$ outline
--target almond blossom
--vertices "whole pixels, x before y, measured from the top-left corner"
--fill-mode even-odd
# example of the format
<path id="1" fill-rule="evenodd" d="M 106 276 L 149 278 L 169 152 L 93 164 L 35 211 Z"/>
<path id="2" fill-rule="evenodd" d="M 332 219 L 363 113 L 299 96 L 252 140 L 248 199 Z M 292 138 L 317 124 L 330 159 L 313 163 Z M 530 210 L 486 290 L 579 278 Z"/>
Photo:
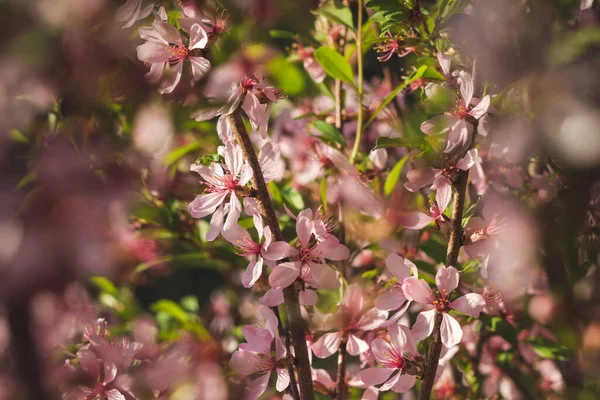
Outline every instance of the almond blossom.
<path id="1" fill-rule="evenodd" d="M 491 99 L 488 95 L 478 101 L 473 98 L 474 92 L 474 85 L 470 74 L 464 71 L 460 71 L 459 74 L 461 98 L 456 104 L 452 111 L 435 117 L 421 124 L 421 131 L 428 135 L 448 134 L 447 139 L 447 144 L 444 152 L 447 153 L 457 152 L 466 150 L 470 143 L 473 130 L 472 120 L 478 120 L 486 114 L 490 105 Z M 471 104 L 475 101 L 477 101 L 475 106 L 471 108 Z"/>
<path id="2" fill-rule="evenodd" d="M 399 213 L 400 225 L 410 229 L 422 229 L 434 220 L 438 229 L 442 229 L 444 224 L 449 219 L 443 214 L 451 200 L 452 192 L 450 181 L 446 176 L 456 177 L 458 170 L 467 171 L 477 164 L 479 158 L 477 149 L 471 149 L 456 163 L 448 161 L 443 169 L 413 169 L 408 172 L 407 176 L 409 180 L 404 186 L 411 191 L 416 191 L 427 185 L 431 184 L 431 189 L 437 191 L 435 202 L 432 202 L 427 214 L 420 212 L 409 212 Z"/>
<path id="3" fill-rule="evenodd" d="M 130 28 L 137 21 L 143 19 L 147 17 L 151 14 L 156 2 L 151 0 L 127 0 L 126 3 L 119 7 L 115 15 L 115 19 L 120 22 L 124 23 L 123 29 Z"/>
<path id="4" fill-rule="evenodd" d="M 193 80 L 198 81 L 210 70 L 210 63 L 206 58 L 195 54 L 200 50 L 205 49 L 208 43 L 208 35 L 201 25 L 193 24 L 187 32 L 190 36 L 187 44 L 183 43 L 185 38 L 177 28 L 167 22 L 167 14 L 163 7 L 156 13 L 154 23 L 149 27 L 142 27 L 139 32 L 140 37 L 147 42 L 137 47 L 138 59 L 150 64 L 150 70 L 145 76 L 152 84 L 160 81 L 159 90 L 160 94 L 171 93 L 179 83 L 182 75 L 184 61 L 189 60 L 192 70 Z"/>
<path id="5" fill-rule="evenodd" d="M 260 313 L 266 318 L 266 324 L 264 328 L 248 325 L 243 328 L 243 333 L 248 343 L 240 344 L 239 349 L 234 352 L 229 364 L 238 373 L 245 376 L 255 375 L 256 377 L 245 389 L 245 399 L 250 400 L 258 399 L 266 390 L 272 372 L 277 373 L 277 380 L 276 387 L 277 391 L 283 391 L 288 387 L 290 380 L 287 368 L 287 351 L 281 339 L 277 333 L 277 318 L 269 308 L 263 308 Z M 274 354 L 270 351 L 274 345 Z"/>
<path id="6" fill-rule="evenodd" d="M 387 312 L 368 307 L 364 294 L 359 284 L 352 284 L 347 287 L 343 297 L 340 302 L 337 315 L 340 319 L 338 323 L 340 330 L 332 333 L 327 333 L 320 338 L 312 345 L 312 349 L 315 355 L 320 358 L 326 358 L 334 354 L 340 346 L 342 340 L 346 340 L 346 347 L 348 354 L 356 356 L 361 354 L 369 349 L 369 344 L 358 336 L 362 332 L 372 330 L 381 326 L 387 318 Z"/>
<path id="7" fill-rule="evenodd" d="M 338 261 L 349 258 L 349 249 L 341 243 L 333 235 L 329 235 L 321 242 L 315 234 L 315 222 L 311 220 L 313 212 L 308 208 L 299 214 L 296 223 L 296 232 L 298 236 L 295 248 L 283 241 L 275 242 L 271 245 L 276 251 L 277 257 L 273 257 L 273 262 L 287 257 L 291 259 L 276 266 L 269 277 L 269 283 L 273 288 L 282 289 L 290 285 L 299 277 L 311 279 L 311 286 L 321 289 L 332 289 L 339 286 L 336 272 L 326 264 L 326 259 Z"/>
<path id="8" fill-rule="evenodd" d="M 224 228 L 232 227 L 236 224 L 241 212 L 241 204 L 236 195 L 236 191 L 242 191 L 253 176 L 253 172 L 250 166 L 244 161 L 241 148 L 236 143 L 228 143 L 222 149 L 225 164 L 213 163 L 208 167 L 204 165 L 193 165 L 189 168 L 201 176 L 207 188 L 207 193 L 197 196 L 188 206 L 190 214 L 195 218 L 202 218 L 213 213 L 210 223 L 210 229 L 207 235 L 207 240 L 214 240 Z M 229 202 L 226 209 L 225 203 L 229 197 Z M 225 213 L 227 213 L 227 219 L 224 224 Z"/>
<path id="9" fill-rule="evenodd" d="M 418 352 L 414 338 L 409 329 L 405 326 L 396 324 L 391 324 L 388 328 L 390 340 L 374 339 L 371 343 L 371 349 L 376 360 L 383 368 L 377 368 L 375 367 L 366 369 L 359 373 L 359 377 L 365 384 L 372 385 L 384 384 L 378 390 L 383 391 L 391 390 L 398 393 L 403 393 L 408 391 L 415 385 L 416 381 L 415 374 L 420 372 L 423 359 Z"/>
<path id="10" fill-rule="evenodd" d="M 425 280 L 410 277 L 405 279 L 402 288 L 405 296 L 408 300 L 433 306 L 430 310 L 421 312 L 412 328 L 412 334 L 416 340 L 421 340 L 429 336 L 433 331 L 436 314 L 442 314 L 441 337 L 442 342 L 448 349 L 461 342 L 462 334 L 462 329 L 458 321 L 447 313 L 452 309 L 472 317 L 477 318 L 486 305 L 485 299 L 479 293 L 469 293 L 450 302 L 450 294 L 458 287 L 459 279 L 459 274 L 456 268 L 442 266 L 437 272 L 435 279 L 438 292 L 436 296 Z"/>
<path id="11" fill-rule="evenodd" d="M 387 269 L 392 273 L 393 277 L 386 289 L 375 299 L 375 306 L 379 309 L 389 311 L 395 310 L 403 308 L 393 316 L 390 320 L 395 321 L 402 316 L 408 307 L 408 303 L 402 289 L 402 285 L 405 279 L 411 276 L 418 277 L 418 272 L 417 268 L 411 261 L 396 254 L 389 254 L 385 261 Z"/>
<path id="12" fill-rule="evenodd" d="M 272 103 L 277 102 L 278 98 L 283 96 L 281 92 L 264 82 L 257 76 L 246 77 L 239 82 L 233 85 L 227 90 L 219 93 L 219 97 L 226 99 L 225 104 L 215 107 L 202 109 L 194 113 L 192 117 L 199 121 L 210 120 L 216 116 L 229 115 L 240 106 L 250 121 L 252 128 L 259 131 L 262 138 L 266 139 L 268 124 Z"/>

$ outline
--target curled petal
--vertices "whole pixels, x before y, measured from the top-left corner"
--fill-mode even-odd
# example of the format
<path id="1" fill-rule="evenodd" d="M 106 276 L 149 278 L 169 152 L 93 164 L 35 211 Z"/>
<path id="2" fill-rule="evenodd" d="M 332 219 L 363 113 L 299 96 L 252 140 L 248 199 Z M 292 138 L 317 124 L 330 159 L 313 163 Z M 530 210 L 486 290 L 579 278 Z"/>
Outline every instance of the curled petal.
<path id="1" fill-rule="evenodd" d="M 242 282 L 244 287 L 248 288 L 253 286 L 262 274 L 263 266 L 263 261 L 262 257 L 258 257 L 254 256 L 254 258 L 248 265 L 243 277 Z"/>
<path id="2" fill-rule="evenodd" d="M 440 330 L 441 338 L 443 345 L 450 348 L 456 345 L 461 341 L 463 333 L 462 329 L 458 321 L 447 313 L 443 313 L 443 318 Z"/>
<path id="3" fill-rule="evenodd" d="M 478 158 L 478 150 L 476 149 L 470 149 L 456 165 L 456 167 L 460 169 L 465 171 L 468 170 L 477 162 Z"/>
<path id="4" fill-rule="evenodd" d="M 474 90 L 473 81 L 470 75 L 464 71 L 459 72 L 460 82 L 460 91 L 463 98 L 464 102 L 467 107 L 470 105 L 473 95 Z"/>
<path id="5" fill-rule="evenodd" d="M 276 371 L 277 375 L 276 388 L 276 390 L 280 392 L 284 390 L 288 387 L 290 382 L 290 378 L 289 374 L 287 370 L 283 368 L 278 368 Z"/>
<path id="6" fill-rule="evenodd" d="M 369 344 L 363 340 L 352 334 L 348 334 L 347 350 L 350 355 L 357 356 L 369 350 Z"/>
<path id="7" fill-rule="evenodd" d="M 424 280 L 413 277 L 410 277 L 405 279 L 402 285 L 402 289 L 406 298 L 411 301 L 415 301 L 421 303 L 431 304 L 434 300 L 434 296 L 432 291 L 428 284 Z"/>
<path id="8" fill-rule="evenodd" d="M 428 310 L 430 311 L 421 312 L 418 316 L 416 321 L 411 330 L 412 335 L 415 341 L 419 341 L 424 339 L 428 337 L 433 331 L 436 312 L 435 310 Z"/>
<path id="9" fill-rule="evenodd" d="M 223 227 L 224 221 L 224 207 L 222 203 L 214 213 L 212 217 L 210 222 L 210 226 L 209 230 L 206 235 L 206 240 L 211 241 L 215 240 L 217 236 L 221 233 Z"/>
<path id="10" fill-rule="evenodd" d="M 197 81 L 203 78 L 209 71 L 211 66 L 210 61 L 205 58 L 201 57 L 188 57 L 192 68 L 192 74 L 195 80 Z"/>
<path id="11" fill-rule="evenodd" d="M 475 293 L 469 293 L 454 300 L 450 305 L 451 308 L 464 314 L 470 316 L 474 318 L 478 318 L 480 314 L 486 306 L 486 302 L 484 298 L 479 294 Z"/>
<path id="12" fill-rule="evenodd" d="M 269 277 L 269 283 L 272 288 L 278 289 L 282 289 L 292 284 L 296 280 L 300 273 L 301 262 L 285 262 L 277 265 L 271 273 Z"/>
<path id="13" fill-rule="evenodd" d="M 419 212 L 405 212 L 397 214 L 398 223 L 402 226 L 408 229 L 420 230 L 426 226 L 434 220 L 433 218 L 423 213 Z"/>
<path id="14" fill-rule="evenodd" d="M 382 383 L 389 379 L 390 375 L 397 369 L 393 368 L 367 368 L 359 373 L 360 378 L 365 384 L 370 385 L 377 385 Z"/>
<path id="15" fill-rule="evenodd" d="M 485 115 L 487 112 L 489 108 L 491 101 L 490 95 L 486 95 L 483 99 L 481 99 L 477 105 L 468 113 L 474 118 L 478 119 Z"/>
<path id="16" fill-rule="evenodd" d="M 339 348 L 342 334 L 339 331 L 334 333 L 328 333 L 324 335 L 311 346 L 313 352 L 317 357 L 322 358 L 326 358 L 334 354 Z"/>
<path id="17" fill-rule="evenodd" d="M 212 213 L 222 204 L 226 197 L 228 193 L 226 192 L 217 192 L 198 196 L 188 205 L 188 209 L 193 218 L 201 218 Z"/>
<path id="18" fill-rule="evenodd" d="M 268 386 L 270 374 L 268 373 L 263 375 L 262 375 L 253 381 L 247 386 L 246 385 L 244 400 L 257 400 L 266 390 Z"/>
<path id="19" fill-rule="evenodd" d="M 447 295 L 451 292 L 457 288 L 459 281 L 459 276 L 458 271 L 453 266 L 447 267 L 442 266 L 437 272 L 435 280 L 438 290 L 443 294 Z"/>

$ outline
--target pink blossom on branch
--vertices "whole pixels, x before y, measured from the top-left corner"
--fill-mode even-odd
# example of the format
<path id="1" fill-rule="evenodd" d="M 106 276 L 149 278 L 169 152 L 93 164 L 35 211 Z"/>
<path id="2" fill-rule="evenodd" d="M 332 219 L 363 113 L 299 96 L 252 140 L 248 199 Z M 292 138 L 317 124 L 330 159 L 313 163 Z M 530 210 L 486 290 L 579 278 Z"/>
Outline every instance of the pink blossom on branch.
<path id="1" fill-rule="evenodd" d="M 261 312 L 266 320 L 266 326 L 262 328 L 250 325 L 246 325 L 242 330 L 247 343 L 240 344 L 240 348 L 233 353 L 229 366 L 240 374 L 246 376 L 252 375 L 256 377 L 245 389 L 245 399 L 250 400 L 258 399 L 265 391 L 268 385 L 270 376 L 273 371 L 277 374 L 276 390 L 281 392 L 287 388 L 290 382 L 287 366 L 287 351 L 281 339 L 277 333 L 277 318 L 269 308 L 262 308 Z M 272 354 L 271 348 L 275 348 Z"/>
<path id="2" fill-rule="evenodd" d="M 130 28 L 137 21 L 146 18 L 151 14 L 156 2 L 151 0 L 127 0 L 127 2 L 118 8 L 115 15 L 115 20 L 124 23 L 123 29 Z"/>
<path id="3" fill-rule="evenodd" d="M 137 47 L 138 59 L 151 65 L 146 77 L 152 84 L 160 81 L 159 92 L 163 94 L 172 92 L 178 84 L 181 78 L 183 70 L 183 64 L 186 59 L 190 62 L 194 81 L 200 80 L 210 70 L 210 62 L 205 58 L 195 54 L 200 50 L 205 49 L 208 44 L 208 35 L 201 25 L 193 24 L 188 32 L 189 40 L 187 44 L 183 43 L 185 38 L 177 28 L 167 22 L 167 15 L 163 7 L 155 15 L 155 20 L 152 26 L 139 28 L 140 37 L 147 42 Z"/>
<path id="4" fill-rule="evenodd" d="M 375 300 L 375 306 L 381 310 L 391 311 L 400 309 L 390 320 L 396 321 L 407 311 L 408 303 L 402 289 L 402 285 L 405 279 L 411 276 L 418 277 L 418 272 L 417 268 L 411 261 L 396 254 L 390 254 L 386 259 L 386 266 L 393 276 L 392 280 L 386 288 Z"/>
<path id="5" fill-rule="evenodd" d="M 429 336 L 433 331 L 436 314 L 441 313 L 443 318 L 441 328 L 441 341 L 447 349 L 461 342 L 462 334 L 462 328 L 456 319 L 447 313 L 452 309 L 472 317 L 477 318 L 486 305 L 486 301 L 480 294 L 470 293 L 462 296 L 450 302 L 450 294 L 458 287 L 459 279 L 459 274 L 456 268 L 443 266 L 438 271 L 435 279 L 438 292 L 435 296 L 427 281 L 413 277 L 405 279 L 402 287 L 404 294 L 408 300 L 432 306 L 430 310 L 421 312 L 411 330 L 416 340 L 421 340 Z"/>
<path id="6" fill-rule="evenodd" d="M 315 355 L 320 358 L 326 358 L 334 354 L 338 349 L 344 336 L 347 338 L 347 350 L 348 354 L 355 356 L 362 354 L 369 349 L 369 344 L 360 337 L 361 332 L 372 330 L 381 326 L 387 318 L 387 311 L 383 311 L 369 307 L 360 285 L 355 283 L 348 286 L 340 303 L 336 316 L 340 318 L 338 322 L 338 328 L 341 328 L 337 332 L 327 333 L 320 338 L 312 345 L 312 349 Z"/>

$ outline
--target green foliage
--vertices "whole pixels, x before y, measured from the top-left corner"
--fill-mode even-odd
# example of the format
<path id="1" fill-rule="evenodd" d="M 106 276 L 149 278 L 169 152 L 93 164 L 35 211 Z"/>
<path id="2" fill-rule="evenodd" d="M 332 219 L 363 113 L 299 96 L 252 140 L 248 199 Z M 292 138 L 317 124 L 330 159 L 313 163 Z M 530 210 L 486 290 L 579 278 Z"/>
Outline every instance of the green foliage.
<path id="1" fill-rule="evenodd" d="M 397 162 L 390 172 L 388 176 L 385 181 L 384 188 L 384 192 L 386 196 L 390 196 L 394 189 L 400 177 L 402 171 L 405 164 L 408 159 L 408 155 L 406 155 Z"/>
<path id="2" fill-rule="evenodd" d="M 354 26 L 352 13 L 350 9 L 346 6 L 342 5 L 340 1 L 336 0 L 331 0 L 326 3 L 317 9 L 310 11 L 315 15 L 321 16 L 327 19 L 332 22 L 337 23 L 344 25 L 353 31 L 355 30 Z"/>
<path id="3" fill-rule="evenodd" d="M 328 75 L 335 79 L 338 79 L 354 86 L 354 80 L 351 66 L 347 60 L 340 54 L 331 48 L 325 47 L 321 47 L 315 51 L 315 58 Z"/>
<path id="4" fill-rule="evenodd" d="M 343 135 L 332 125 L 323 121 L 316 120 L 311 124 L 318 130 L 323 134 L 321 138 L 328 144 L 338 148 L 338 149 L 347 147 L 347 144 Z"/>

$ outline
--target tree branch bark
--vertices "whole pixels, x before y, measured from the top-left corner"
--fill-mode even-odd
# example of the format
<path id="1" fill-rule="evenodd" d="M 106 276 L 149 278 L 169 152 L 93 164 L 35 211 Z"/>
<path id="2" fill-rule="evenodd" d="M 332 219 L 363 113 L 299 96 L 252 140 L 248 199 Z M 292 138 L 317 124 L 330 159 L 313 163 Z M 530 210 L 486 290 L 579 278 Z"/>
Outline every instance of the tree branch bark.
<path id="1" fill-rule="evenodd" d="M 306 323 L 301 314 L 297 286 L 294 284 L 284 289 L 284 301 L 287 317 L 287 324 L 295 352 L 295 366 L 297 371 L 300 390 L 300 399 L 305 400 L 313 400 L 314 396 L 312 378 L 307 345 L 305 335 Z M 256 202 L 266 224 L 270 229 L 276 241 L 285 241 L 279 226 L 277 217 L 274 210 L 258 159 L 242 118 L 241 109 L 237 108 L 228 118 L 237 141 L 242 149 L 243 155 L 253 171 L 252 185 L 256 192 Z M 293 372 L 289 378 L 294 379 Z"/>

